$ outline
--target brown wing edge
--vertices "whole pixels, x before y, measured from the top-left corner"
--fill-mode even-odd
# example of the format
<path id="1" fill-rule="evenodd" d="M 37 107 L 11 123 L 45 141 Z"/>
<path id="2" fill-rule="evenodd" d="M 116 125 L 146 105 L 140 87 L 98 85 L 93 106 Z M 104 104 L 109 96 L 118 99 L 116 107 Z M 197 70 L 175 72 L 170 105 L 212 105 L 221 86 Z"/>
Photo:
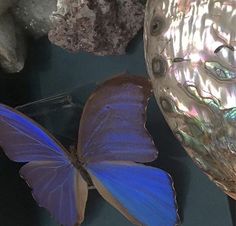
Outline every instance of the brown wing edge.
<path id="1" fill-rule="evenodd" d="M 175 226 L 181 225 L 182 223 L 180 218 L 178 205 L 177 198 L 177 193 L 174 185 L 174 181 L 172 177 L 169 173 L 166 172 L 168 175 L 173 191 L 174 195 L 174 197 L 173 197 L 175 202 L 176 216 L 176 221 Z"/>
<path id="2" fill-rule="evenodd" d="M 76 225 L 81 225 L 84 220 L 85 211 L 87 202 L 88 194 L 88 186 L 86 181 L 85 181 L 80 173 L 80 172 L 77 171 L 77 176 L 76 185 L 75 185 L 78 191 L 76 194 L 77 194 L 77 200 L 78 217 L 78 221 Z"/>
<path id="3" fill-rule="evenodd" d="M 114 76 L 111 78 L 106 80 L 98 86 L 95 90 L 90 96 L 85 106 L 86 108 L 87 103 L 93 99 L 93 98 L 100 89 L 102 89 L 107 86 L 114 86 L 114 87 L 129 83 L 131 83 L 135 85 L 143 87 L 143 89 L 144 97 L 148 98 L 152 96 L 153 94 L 153 90 L 151 82 L 148 78 L 141 76 L 131 75 L 127 73 L 123 73 Z"/>

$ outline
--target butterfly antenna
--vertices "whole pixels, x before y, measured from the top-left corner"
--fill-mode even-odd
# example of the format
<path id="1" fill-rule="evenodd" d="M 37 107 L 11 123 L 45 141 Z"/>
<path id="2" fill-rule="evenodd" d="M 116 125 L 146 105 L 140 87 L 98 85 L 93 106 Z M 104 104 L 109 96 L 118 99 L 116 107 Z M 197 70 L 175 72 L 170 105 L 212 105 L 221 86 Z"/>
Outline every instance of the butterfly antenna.
<path id="1" fill-rule="evenodd" d="M 28 103 L 20 106 L 17 106 L 15 109 L 20 111 L 33 117 L 36 116 L 45 115 L 49 113 L 49 112 L 56 111 L 61 108 L 70 108 L 70 107 L 83 109 L 86 100 L 90 94 L 96 87 L 96 82 L 91 82 L 72 88 L 69 92 L 64 92 L 60 94 L 46 98 Z"/>

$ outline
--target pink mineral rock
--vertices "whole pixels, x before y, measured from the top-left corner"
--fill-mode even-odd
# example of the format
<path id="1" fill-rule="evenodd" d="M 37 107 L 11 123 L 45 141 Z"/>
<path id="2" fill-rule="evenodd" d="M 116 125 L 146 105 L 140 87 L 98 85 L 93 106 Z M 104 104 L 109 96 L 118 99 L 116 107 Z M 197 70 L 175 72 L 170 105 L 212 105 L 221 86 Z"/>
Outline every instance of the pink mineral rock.
<path id="1" fill-rule="evenodd" d="M 57 5 L 57 11 L 53 13 L 52 20 L 54 27 L 49 33 L 49 38 L 51 42 L 70 51 L 78 51 L 80 50 L 94 53 L 97 55 L 115 55 L 124 54 L 126 46 L 129 42 L 143 26 L 144 11 L 144 7 L 139 0 L 63 0 L 58 0 Z"/>

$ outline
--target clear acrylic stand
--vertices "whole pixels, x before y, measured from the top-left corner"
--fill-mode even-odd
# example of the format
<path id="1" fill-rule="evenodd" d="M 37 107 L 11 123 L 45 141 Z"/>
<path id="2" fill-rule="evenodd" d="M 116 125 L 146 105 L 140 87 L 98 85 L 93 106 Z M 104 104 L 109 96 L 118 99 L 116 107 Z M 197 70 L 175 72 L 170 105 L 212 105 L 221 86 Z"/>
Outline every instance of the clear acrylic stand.
<path id="1" fill-rule="evenodd" d="M 71 91 L 29 103 L 16 107 L 16 109 L 33 119 L 43 126 L 49 131 L 67 148 L 71 146 L 76 146 L 78 133 L 79 123 L 83 108 L 85 102 L 89 95 L 95 88 L 95 84 L 92 83 L 87 85 L 76 88 Z"/>

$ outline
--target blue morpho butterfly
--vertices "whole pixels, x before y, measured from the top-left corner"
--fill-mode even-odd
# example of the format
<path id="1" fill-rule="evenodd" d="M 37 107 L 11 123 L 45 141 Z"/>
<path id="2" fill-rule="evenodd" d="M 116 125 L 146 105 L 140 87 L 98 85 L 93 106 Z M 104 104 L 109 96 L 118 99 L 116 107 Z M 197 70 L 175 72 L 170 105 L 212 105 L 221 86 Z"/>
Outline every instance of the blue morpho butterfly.
<path id="1" fill-rule="evenodd" d="M 20 173 L 32 189 L 33 196 L 40 206 L 45 207 L 59 223 L 65 226 L 80 225 L 83 221 L 89 185 L 94 185 L 103 198 L 122 213 L 126 218 L 136 225 L 157 226 L 173 226 L 177 224 L 178 217 L 172 180 L 167 173 L 159 169 L 136 163 L 146 163 L 156 159 L 157 153 L 151 138 L 144 126 L 147 102 L 152 93 L 149 81 L 141 77 L 117 76 L 101 85 L 90 97 L 85 105 L 80 124 L 77 149 L 69 152 L 54 138 L 36 123 L 19 112 L 4 105 L 0 105 L 0 143 L 7 156 L 12 160 L 18 162 L 29 162 L 21 168 Z"/>

